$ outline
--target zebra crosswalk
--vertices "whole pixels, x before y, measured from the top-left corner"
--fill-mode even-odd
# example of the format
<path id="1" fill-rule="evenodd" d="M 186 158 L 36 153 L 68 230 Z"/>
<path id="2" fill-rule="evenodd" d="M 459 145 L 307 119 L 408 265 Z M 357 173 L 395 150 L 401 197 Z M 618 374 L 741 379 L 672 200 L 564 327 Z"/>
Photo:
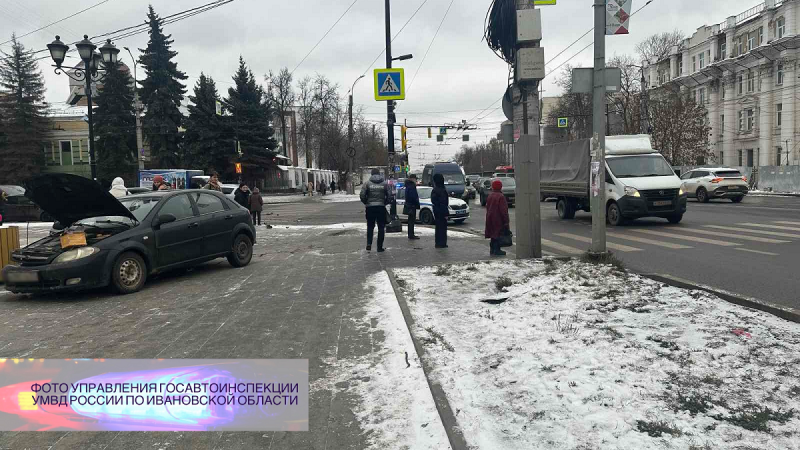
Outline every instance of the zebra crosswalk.
<path id="1" fill-rule="evenodd" d="M 607 248 L 622 253 L 641 252 L 653 247 L 657 247 L 674 251 L 685 251 L 710 246 L 728 248 L 736 251 L 750 254 L 754 257 L 771 257 L 780 256 L 781 252 L 798 251 L 786 247 L 800 242 L 800 221 L 790 221 L 785 220 L 766 223 L 745 222 L 728 225 L 711 225 L 695 226 L 691 225 L 656 227 L 624 227 L 612 228 L 607 231 Z M 586 247 L 580 243 L 591 244 L 591 236 L 567 232 L 555 232 L 550 239 L 543 239 L 542 243 L 546 252 L 561 255 L 576 255 L 586 252 Z"/>

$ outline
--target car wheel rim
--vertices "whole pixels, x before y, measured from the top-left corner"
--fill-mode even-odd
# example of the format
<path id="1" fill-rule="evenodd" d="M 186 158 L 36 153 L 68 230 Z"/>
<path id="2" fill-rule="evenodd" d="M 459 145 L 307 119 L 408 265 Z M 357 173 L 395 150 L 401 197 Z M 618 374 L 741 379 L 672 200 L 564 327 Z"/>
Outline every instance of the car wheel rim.
<path id="1" fill-rule="evenodd" d="M 565 209 L 565 207 L 563 202 L 559 202 L 558 205 L 558 212 L 559 216 L 563 217 L 565 214 L 564 215 Z"/>
<path id="2" fill-rule="evenodd" d="M 240 260 L 243 260 L 247 258 L 249 254 L 249 247 L 246 242 L 243 239 L 238 242 L 237 247 L 237 255 Z"/>
<path id="3" fill-rule="evenodd" d="M 122 262 L 119 271 L 119 279 L 122 284 L 127 287 L 135 286 L 139 281 L 141 277 L 141 267 L 135 260 L 129 259 Z"/>
<path id="4" fill-rule="evenodd" d="M 616 224 L 618 220 L 618 212 L 616 208 L 612 206 L 609 210 L 609 220 L 612 224 Z"/>

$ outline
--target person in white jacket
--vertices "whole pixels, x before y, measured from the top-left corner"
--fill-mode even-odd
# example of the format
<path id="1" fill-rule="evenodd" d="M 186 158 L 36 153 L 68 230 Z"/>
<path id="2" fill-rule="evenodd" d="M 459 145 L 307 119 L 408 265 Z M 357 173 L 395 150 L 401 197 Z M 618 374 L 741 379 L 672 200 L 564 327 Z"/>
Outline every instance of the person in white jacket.
<path id="1" fill-rule="evenodd" d="M 109 192 L 116 198 L 120 198 L 128 195 L 128 191 L 124 184 L 124 180 L 120 177 L 116 177 L 112 182 L 112 186 Z"/>

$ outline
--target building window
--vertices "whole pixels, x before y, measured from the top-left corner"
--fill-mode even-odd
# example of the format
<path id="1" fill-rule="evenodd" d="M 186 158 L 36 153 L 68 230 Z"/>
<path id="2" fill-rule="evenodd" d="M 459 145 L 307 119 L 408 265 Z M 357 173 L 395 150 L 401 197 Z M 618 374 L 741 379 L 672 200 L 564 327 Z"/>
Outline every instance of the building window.
<path id="1" fill-rule="evenodd" d="M 785 24 L 785 17 L 781 17 L 777 19 L 776 32 L 778 40 L 784 37 L 786 33 Z"/>
<path id="2" fill-rule="evenodd" d="M 752 32 L 748 34 L 747 47 L 748 52 L 756 47 L 756 32 Z"/>
<path id="3" fill-rule="evenodd" d="M 782 103 L 780 103 L 776 105 L 777 118 L 776 116 L 776 119 L 777 127 L 781 127 L 782 123 Z"/>
<path id="4" fill-rule="evenodd" d="M 61 153 L 61 166 L 68 166 L 73 164 L 72 141 L 61 141 L 59 142 Z"/>
<path id="5" fill-rule="evenodd" d="M 719 133 L 721 137 L 724 133 L 725 127 L 725 115 L 723 114 L 721 115 L 720 116 L 720 131 Z"/>
<path id="6" fill-rule="evenodd" d="M 781 85 L 783 84 L 784 72 L 783 63 L 778 63 L 776 71 L 776 83 L 777 85 Z"/>
<path id="7" fill-rule="evenodd" d="M 724 154 L 721 150 L 719 153 L 719 163 L 723 165 L 724 165 Z"/>
<path id="8" fill-rule="evenodd" d="M 754 163 L 754 150 L 752 149 L 747 149 L 747 167 L 753 167 Z"/>
<path id="9" fill-rule="evenodd" d="M 740 96 L 743 92 L 743 75 L 741 74 L 739 75 L 738 76 L 738 92 Z"/>
<path id="10" fill-rule="evenodd" d="M 764 39 L 763 38 L 763 27 L 759 27 L 758 32 L 758 40 L 757 42 L 759 46 L 763 44 Z"/>
<path id="11" fill-rule="evenodd" d="M 699 65 L 700 69 L 703 69 L 705 66 L 705 53 L 703 52 L 702 51 L 699 55 Z"/>
<path id="12" fill-rule="evenodd" d="M 782 147 L 778 146 L 777 148 L 776 146 L 776 164 L 777 166 L 781 166 L 782 164 Z"/>
<path id="13" fill-rule="evenodd" d="M 721 39 L 719 45 L 718 50 L 718 54 L 721 59 L 726 59 L 726 43 L 724 39 Z"/>
<path id="14" fill-rule="evenodd" d="M 743 111 L 739 111 L 738 114 L 738 130 L 740 131 L 744 131 L 744 118 Z"/>
<path id="15" fill-rule="evenodd" d="M 60 165 L 61 163 L 60 154 L 56 142 L 49 142 L 44 144 L 45 161 L 47 165 Z"/>
<path id="16" fill-rule="evenodd" d="M 681 57 L 678 62 L 678 76 L 684 75 L 683 74 L 683 58 Z"/>
<path id="17" fill-rule="evenodd" d="M 736 38 L 736 49 L 737 51 L 735 56 L 739 56 L 743 54 L 745 52 L 744 49 L 744 36 L 740 36 Z"/>
<path id="18" fill-rule="evenodd" d="M 749 93 L 754 92 L 755 88 L 755 79 L 754 72 L 750 71 L 749 70 L 747 77 L 747 92 Z"/>
<path id="19" fill-rule="evenodd" d="M 696 56 L 692 56 L 692 73 L 696 72 L 697 68 L 696 63 Z"/>
<path id="20" fill-rule="evenodd" d="M 754 110 L 751 108 L 745 110 L 746 120 L 746 130 L 748 131 L 752 131 L 754 124 Z"/>
<path id="21" fill-rule="evenodd" d="M 700 88 L 698 91 L 698 103 L 701 104 L 705 104 L 705 88 Z"/>
<path id="22" fill-rule="evenodd" d="M 743 166 L 743 152 L 742 150 L 738 150 L 738 166 Z"/>

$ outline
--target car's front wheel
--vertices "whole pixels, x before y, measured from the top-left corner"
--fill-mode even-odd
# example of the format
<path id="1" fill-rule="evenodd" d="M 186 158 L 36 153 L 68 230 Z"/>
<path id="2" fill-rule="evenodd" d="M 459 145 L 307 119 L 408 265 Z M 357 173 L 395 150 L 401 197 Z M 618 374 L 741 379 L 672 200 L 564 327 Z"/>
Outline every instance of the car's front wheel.
<path id="1" fill-rule="evenodd" d="M 697 201 L 703 203 L 707 203 L 709 202 L 709 198 L 708 193 L 706 189 L 701 187 L 697 191 L 696 195 Z"/>
<path id="2" fill-rule="evenodd" d="M 429 210 L 425 209 L 420 212 L 420 221 L 421 223 L 426 225 L 430 225 L 434 222 L 432 213 Z"/>
<path id="3" fill-rule="evenodd" d="M 670 216 L 667 218 L 670 224 L 676 224 L 680 223 L 683 217 L 683 214 L 678 214 Z"/>
<path id="4" fill-rule="evenodd" d="M 739 203 L 743 200 L 744 196 L 740 196 L 738 197 L 732 197 L 731 200 L 734 203 Z"/>
<path id="5" fill-rule="evenodd" d="M 141 256 L 134 252 L 124 252 L 116 261 L 112 270 L 112 285 L 115 291 L 122 295 L 133 293 L 138 291 L 144 286 L 147 276 L 146 264 Z"/>
<path id="6" fill-rule="evenodd" d="M 454 220 L 454 224 L 459 224 L 459 225 L 464 223 L 466 219 L 461 219 L 459 220 Z"/>
<path id="7" fill-rule="evenodd" d="M 227 257 L 229 263 L 235 267 L 243 267 L 249 264 L 253 255 L 253 243 L 249 236 L 243 233 L 236 236 L 234 240 L 231 253 Z"/>
<path id="8" fill-rule="evenodd" d="M 609 225 L 614 226 L 620 226 L 625 224 L 626 222 L 622 215 L 618 203 L 613 202 L 608 205 L 607 212 L 607 221 Z"/>

